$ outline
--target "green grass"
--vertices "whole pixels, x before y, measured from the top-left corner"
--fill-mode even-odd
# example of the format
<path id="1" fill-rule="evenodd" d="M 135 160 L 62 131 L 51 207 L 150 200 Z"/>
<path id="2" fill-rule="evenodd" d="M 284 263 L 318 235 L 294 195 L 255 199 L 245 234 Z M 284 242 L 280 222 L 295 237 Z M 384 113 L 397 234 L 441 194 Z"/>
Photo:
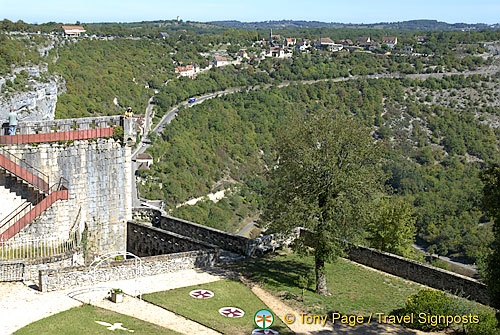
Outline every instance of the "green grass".
<path id="1" fill-rule="evenodd" d="M 89 305 L 74 308 L 43 319 L 33 323 L 17 331 L 16 335 L 36 335 L 51 334 L 75 335 L 116 334 L 158 334 L 175 335 L 179 333 L 138 319 Z M 133 333 L 123 330 L 118 330 L 110 331 L 106 327 L 96 323 L 95 321 L 100 321 L 112 324 L 121 322 L 123 327 L 134 331 Z"/>
<path id="2" fill-rule="evenodd" d="M 302 302 L 302 289 L 298 287 L 298 277 L 310 275 L 314 277 L 314 262 L 313 257 L 305 257 L 290 253 L 282 252 L 278 255 L 270 255 L 250 261 L 244 261 L 227 265 L 232 269 L 243 273 L 246 277 L 259 282 L 274 295 L 280 297 L 285 303 L 302 311 L 323 315 L 337 312 L 348 315 L 368 315 L 372 313 L 389 313 L 404 307 L 406 301 L 409 296 L 419 291 L 423 286 L 413 282 L 372 270 L 341 258 L 332 264 L 326 264 L 327 280 L 327 286 L 332 296 L 328 297 L 317 295 L 314 291 L 314 279 L 305 293 L 305 302 Z M 487 307 L 474 302 L 463 299 L 459 299 L 463 305 L 474 310 L 488 310 Z"/>
<path id="3" fill-rule="evenodd" d="M 305 311 L 322 314 L 334 312 L 339 312 L 345 314 L 360 314 L 367 315 L 380 312 L 387 313 L 402 307 L 409 296 L 417 292 L 422 286 L 402 279 L 388 276 L 376 271 L 372 271 L 343 259 L 339 259 L 334 263 L 326 266 L 328 288 L 332 296 L 327 298 L 314 293 L 314 282 L 305 293 L 305 303 L 301 301 L 302 290 L 298 287 L 297 280 L 299 276 L 314 275 L 313 258 L 300 256 L 293 254 L 281 254 L 276 256 L 268 256 L 250 261 L 240 262 L 229 266 L 235 270 L 243 272 L 246 276 L 261 283 L 264 287 L 283 299 L 286 303 Z"/>
<path id="4" fill-rule="evenodd" d="M 225 334 L 250 334 L 252 330 L 257 328 L 254 324 L 253 318 L 257 311 L 264 308 L 268 309 L 264 303 L 256 296 L 252 293 L 250 289 L 240 282 L 235 280 L 222 280 L 216 282 L 189 287 L 143 295 L 143 299 L 164 307 L 169 310 L 213 328 Z M 240 318 L 228 318 L 219 314 L 218 310 L 223 307 L 237 307 L 242 309 L 246 314 Z M 214 292 L 214 297 L 209 299 L 194 299 L 189 296 L 189 292 L 195 289 L 206 289 Z M 271 328 L 277 330 L 281 334 L 291 334 L 290 330 L 275 316 L 274 324 Z"/>

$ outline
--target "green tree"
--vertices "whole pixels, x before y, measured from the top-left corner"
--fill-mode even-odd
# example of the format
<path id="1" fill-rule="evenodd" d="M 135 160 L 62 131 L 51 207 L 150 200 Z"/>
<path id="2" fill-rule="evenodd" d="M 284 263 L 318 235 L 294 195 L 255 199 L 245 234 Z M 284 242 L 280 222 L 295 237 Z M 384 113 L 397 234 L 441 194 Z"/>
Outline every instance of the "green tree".
<path id="1" fill-rule="evenodd" d="M 267 196 L 267 205 L 263 217 L 270 225 L 270 231 L 289 231 L 297 227 L 307 228 L 312 233 L 298 239 L 296 245 L 298 251 L 310 250 L 315 258 L 316 292 L 322 295 L 329 295 L 325 272 L 325 263 L 333 260 L 344 252 L 346 246 L 345 241 L 356 241 L 362 234 L 363 228 L 369 222 L 373 212 L 373 197 L 383 190 L 382 182 L 383 176 L 379 165 L 382 155 L 382 149 L 370 135 L 370 131 L 352 119 L 337 115 L 329 111 L 322 110 L 305 115 L 295 115 L 287 126 L 278 133 L 275 149 L 278 155 L 277 164 L 270 174 L 270 184 Z"/>
<path id="2" fill-rule="evenodd" d="M 417 219 L 413 214 L 413 210 L 411 206 L 408 202 L 401 200 L 389 200 L 385 199 L 380 201 L 379 208 L 379 213 L 375 220 L 367 226 L 369 235 L 368 239 L 371 246 L 380 250 L 404 256 L 410 256 L 412 252 L 412 244 L 414 243 L 416 231 L 415 223 Z"/>
<path id="3" fill-rule="evenodd" d="M 493 244 L 493 250 L 486 261 L 485 277 L 484 279 L 488 287 L 490 295 L 490 299 L 493 307 L 500 308 L 500 166 L 494 166 L 482 172 L 481 178 L 484 183 L 483 194 L 483 206 L 487 213 L 489 215 L 494 218 L 494 229 L 495 240 Z"/>

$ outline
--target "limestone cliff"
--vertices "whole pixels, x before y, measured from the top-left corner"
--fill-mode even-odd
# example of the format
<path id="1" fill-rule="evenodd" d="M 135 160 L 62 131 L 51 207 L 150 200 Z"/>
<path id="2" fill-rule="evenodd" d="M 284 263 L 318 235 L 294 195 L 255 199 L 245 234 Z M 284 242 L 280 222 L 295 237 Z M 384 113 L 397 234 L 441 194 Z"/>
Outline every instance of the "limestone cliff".
<path id="1" fill-rule="evenodd" d="M 64 90 L 64 80 L 57 76 L 49 75 L 47 71 L 47 66 L 40 66 L 21 67 L 14 69 L 13 74 L 0 78 L 0 122 L 3 123 L 7 121 L 7 116 L 11 107 L 16 110 L 24 107 L 19 113 L 20 120 L 32 121 L 39 120 L 53 120 L 54 118 L 57 100 L 57 96 Z"/>

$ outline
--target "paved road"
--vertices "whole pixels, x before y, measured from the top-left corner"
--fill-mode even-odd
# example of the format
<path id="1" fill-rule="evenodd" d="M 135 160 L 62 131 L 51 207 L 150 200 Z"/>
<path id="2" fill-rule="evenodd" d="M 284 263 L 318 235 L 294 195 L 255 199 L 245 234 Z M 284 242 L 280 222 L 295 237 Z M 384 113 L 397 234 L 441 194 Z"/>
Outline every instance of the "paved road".
<path id="1" fill-rule="evenodd" d="M 476 265 L 466 264 L 468 263 L 463 263 L 457 260 L 452 260 L 452 259 L 448 257 L 435 254 L 432 255 L 435 256 L 440 259 L 458 266 L 471 270 L 477 273 L 478 272 L 477 267 Z M 422 246 L 418 245 L 415 242 L 412 246 L 412 247 L 425 253 L 427 253 L 426 249 Z"/>
<path id="2" fill-rule="evenodd" d="M 256 223 L 253 219 L 249 224 L 247 224 L 244 228 L 239 231 L 237 235 L 241 236 L 245 236 L 251 229 L 253 229 Z"/>
<path id="3" fill-rule="evenodd" d="M 297 83 L 308 85 L 326 81 L 341 82 L 360 79 L 404 78 L 424 80 L 430 78 L 440 78 L 454 74 L 467 76 L 476 74 L 483 75 L 491 75 L 499 71 L 500 56 L 494 56 L 494 60 L 493 64 L 475 71 L 455 72 L 420 74 L 410 74 L 408 75 L 397 73 L 366 75 L 360 75 L 345 77 L 328 79 L 310 80 L 295 81 L 289 82 L 283 82 L 277 85 L 279 89 Z M 191 97 L 196 98 L 196 102 L 192 103 L 185 101 L 173 107 L 163 116 L 158 125 L 151 130 L 159 135 L 163 130 L 176 116 L 180 108 L 184 106 L 191 107 L 201 103 L 206 100 L 223 95 L 241 92 L 243 88 L 233 88 L 199 96 Z M 145 152 L 151 143 L 144 135 L 142 140 L 132 155 L 132 159 L 135 161 L 135 155 Z M 153 105 L 151 97 L 146 112 L 146 123 L 148 130 L 151 120 L 151 112 Z M 267 84 L 263 85 L 257 85 L 247 90 L 267 89 L 274 86 L 273 84 Z M 133 190 L 135 194 L 133 204 L 138 206 L 140 203 L 137 197 L 137 191 Z M 135 172 L 138 166 L 135 162 L 132 171 L 135 177 Z"/>

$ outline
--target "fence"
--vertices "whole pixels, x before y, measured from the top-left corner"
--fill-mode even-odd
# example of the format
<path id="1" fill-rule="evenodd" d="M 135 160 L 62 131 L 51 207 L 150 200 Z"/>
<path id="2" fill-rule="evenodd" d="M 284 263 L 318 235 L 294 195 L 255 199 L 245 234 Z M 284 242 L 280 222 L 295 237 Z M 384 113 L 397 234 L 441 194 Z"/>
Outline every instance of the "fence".
<path id="1" fill-rule="evenodd" d="M 60 176 L 58 183 L 55 184 L 47 190 L 48 195 L 37 192 L 32 202 L 25 202 L 5 217 L 0 222 L 0 242 L 3 240 L 7 240 L 16 234 L 40 215 L 57 200 L 68 200 L 68 181 L 64 178 Z"/>
<path id="2" fill-rule="evenodd" d="M 0 242 L 0 260 L 29 259 L 62 255 L 75 250 L 78 245 L 77 232 L 75 232 L 67 239 L 56 237 L 33 239 L 28 239 Z"/>

